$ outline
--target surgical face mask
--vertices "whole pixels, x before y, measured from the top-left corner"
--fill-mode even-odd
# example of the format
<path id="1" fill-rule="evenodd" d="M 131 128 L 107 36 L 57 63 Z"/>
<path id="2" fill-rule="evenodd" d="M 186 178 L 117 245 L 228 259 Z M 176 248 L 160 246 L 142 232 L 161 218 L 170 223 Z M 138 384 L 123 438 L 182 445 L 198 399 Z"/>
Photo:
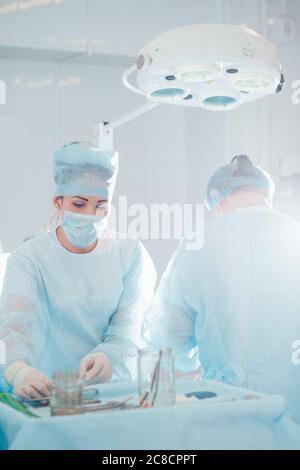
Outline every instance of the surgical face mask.
<path id="1" fill-rule="evenodd" d="M 107 216 L 100 216 L 86 215 L 69 211 L 64 211 L 63 221 L 62 226 L 64 230 L 66 236 L 70 243 L 75 246 L 79 248 L 87 247 L 88 246 L 95 242 L 103 229 L 105 225 Z"/>

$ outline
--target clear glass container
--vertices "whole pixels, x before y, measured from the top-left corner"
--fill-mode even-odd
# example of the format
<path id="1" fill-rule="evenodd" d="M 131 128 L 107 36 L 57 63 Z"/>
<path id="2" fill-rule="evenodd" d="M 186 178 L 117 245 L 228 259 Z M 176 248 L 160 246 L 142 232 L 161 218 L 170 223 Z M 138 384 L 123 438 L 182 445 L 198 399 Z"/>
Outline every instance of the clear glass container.
<path id="1" fill-rule="evenodd" d="M 140 349 L 138 356 L 138 372 L 139 394 L 139 399 L 141 407 L 154 407 L 169 406 L 174 404 L 176 400 L 175 388 L 174 367 L 173 358 L 171 349 L 156 350 L 154 349 Z"/>
<path id="2" fill-rule="evenodd" d="M 52 416 L 76 414 L 80 413 L 83 405 L 83 381 L 79 378 L 79 374 L 76 372 L 62 372 L 54 374 L 50 390 L 50 400 L 51 414 Z"/>

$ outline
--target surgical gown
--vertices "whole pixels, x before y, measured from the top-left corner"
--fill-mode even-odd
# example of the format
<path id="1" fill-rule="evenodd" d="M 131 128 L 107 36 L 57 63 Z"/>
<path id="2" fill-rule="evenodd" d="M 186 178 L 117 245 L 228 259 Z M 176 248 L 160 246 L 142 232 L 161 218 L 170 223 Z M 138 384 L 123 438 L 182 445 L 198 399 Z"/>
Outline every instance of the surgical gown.
<path id="1" fill-rule="evenodd" d="M 192 250 L 190 241 L 185 240 L 179 246 L 168 266 L 155 296 L 153 304 L 146 317 L 144 332 L 146 340 L 153 345 L 173 348 L 176 368 L 183 371 L 195 370 L 201 364 L 202 376 L 264 392 L 285 395 L 295 418 L 300 422 L 300 366 L 293 359 L 295 341 L 300 340 L 300 232 L 298 223 L 275 210 L 258 206 L 243 209 L 208 221 L 205 225 L 203 246 L 199 251 Z"/>
<path id="2" fill-rule="evenodd" d="M 27 242 L 12 253 L 8 260 L 1 301 L 0 328 L 0 340 L 5 341 L 7 358 L 6 367 L 16 361 L 23 361 L 38 368 L 50 377 L 54 372 L 78 370 L 81 359 L 88 354 L 102 351 L 110 358 L 113 370 L 113 381 L 130 379 L 135 373 L 136 349 L 140 346 L 143 315 L 152 297 L 156 278 L 155 270 L 151 259 L 143 245 L 137 240 L 123 237 L 118 239 L 113 232 L 108 232 L 92 252 L 85 254 L 77 254 L 67 251 L 58 241 L 55 230 L 51 230 L 36 238 Z"/>

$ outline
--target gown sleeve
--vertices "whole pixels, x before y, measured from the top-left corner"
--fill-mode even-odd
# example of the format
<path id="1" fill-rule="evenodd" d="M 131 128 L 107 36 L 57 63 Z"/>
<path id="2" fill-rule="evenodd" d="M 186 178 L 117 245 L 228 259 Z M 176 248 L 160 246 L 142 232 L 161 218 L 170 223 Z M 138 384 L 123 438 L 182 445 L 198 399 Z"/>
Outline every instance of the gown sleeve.
<path id="1" fill-rule="evenodd" d="M 151 346 L 172 348 L 176 369 L 183 372 L 196 371 L 200 366 L 202 379 L 212 379 L 241 386 L 245 379 L 244 369 L 239 365 L 231 363 L 228 357 L 220 328 L 213 309 L 208 307 L 214 304 L 216 296 L 213 279 L 208 272 L 208 266 L 212 266 L 213 261 L 210 256 L 208 249 L 204 248 L 197 251 L 191 251 L 187 249 L 187 244 L 184 239 L 173 256 L 157 290 L 152 306 L 147 314 L 144 329 L 144 335 Z"/>
<path id="2" fill-rule="evenodd" d="M 198 350 L 194 332 L 195 320 L 197 315 L 196 311 L 187 298 L 185 290 L 185 278 L 184 273 L 188 268 L 188 259 L 185 251 L 184 242 L 182 242 L 175 252 L 162 278 L 156 293 L 151 307 L 148 311 L 145 320 L 143 331 L 144 338 L 150 346 L 161 348 L 172 348 L 175 364 L 175 368 L 183 372 L 189 372 L 195 370 L 199 367 Z"/>
<path id="3" fill-rule="evenodd" d="M 144 246 L 138 241 L 129 256 L 126 254 L 122 264 L 124 266 L 123 289 L 116 310 L 112 316 L 104 336 L 104 341 L 91 351 L 90 355 L 101 351 L 108 356 L 112 364 L 113 372 L 112 381 L 135 379 L 137 367 L 137 349 L 142 346 L 141 333 L 144 318 L 144 314 L 152 299 L 156 280 L 156 272 L 152 261 Z"/>
<path id="4" fill-rule="evenodd" d="M 39 273 L 32 259 L 22 252 L 15 252 L 8 258 L 6 272 L 3 285 L 3 289 L 0 301 L 0 340 L 5 348 L 5 363 L 1 367 L 1 373 L 4 373 L 8 366 L 12 365 L 15 361 L 22 361 L 34 367 L 38 367 L 41 360 L 46 338 L 46 324 L 45 311 L 43 304 L 39 277 Z"/>

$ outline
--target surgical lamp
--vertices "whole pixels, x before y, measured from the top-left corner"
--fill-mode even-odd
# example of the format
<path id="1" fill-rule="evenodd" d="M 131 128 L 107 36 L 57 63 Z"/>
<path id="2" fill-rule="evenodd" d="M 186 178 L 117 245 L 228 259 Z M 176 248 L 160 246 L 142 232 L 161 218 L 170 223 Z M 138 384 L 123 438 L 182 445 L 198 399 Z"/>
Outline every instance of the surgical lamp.
<path id="1" fill-rule="evenodd" d="M 198 107 L 215 111 L 225 111 L 234 109 L 245 103 L 257 100 L 267 95 L 276 94 L 282 90 L 284 83 L 284 79 L 279 61 L 277 47 L 272 43 L 253 30 L 243 25 L 209 24 L 197 24 L 178 28 L 166 31 L 158 36 L 143 47 L 138 55 L 136 63 L 123 73 L 122 81 L 126 87 L 136 93 L 146 97 L 148 102 L 140 108 L 111 123 L 98 123 L 96 129 L 96 138 L 100 147 L 107 150 L 113 148 L 113 129 L 126 122 L 161 104 L 165 103 L 179 106 Z M 132 84 L 128 78 L 136 72 L 136 85 Z"/>

